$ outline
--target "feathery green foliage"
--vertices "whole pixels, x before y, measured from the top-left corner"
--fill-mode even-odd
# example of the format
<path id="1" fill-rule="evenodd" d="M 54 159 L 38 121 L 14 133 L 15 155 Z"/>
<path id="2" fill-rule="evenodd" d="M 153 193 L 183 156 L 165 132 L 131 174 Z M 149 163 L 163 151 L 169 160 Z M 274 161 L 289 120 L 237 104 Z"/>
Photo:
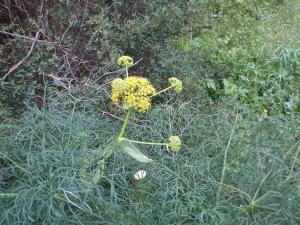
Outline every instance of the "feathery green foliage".
<path id="1" fill-rule="evenodd" d="M 147 140 L 163 140 L 174 132 L 181 134 L 184 145 L 181 154 L 167 154 L 164 150 L 151 147 L 142 147 L 144 151 L 157 162 L 157 166 L 142 165 L 121 154 L 116 154 L 108 160 L 105 175 L 99 185 L 93 185 L 83 179 L 91 175 L 90 171 L 103 152 L 107 139 L 117 134 L 120 121 L 104 116 L 94 116 L 89 113 L 75 111 L 73 114 L 54 105 L 42 110 L 31 108 L 20 119 L 1 125 L 2 160 L 1 179 L 1 224 L 8 224 L 144 224 L 238 224 L 256 224 L 255 220 L 262 224 L 296 224 L 300 222 L 298 206 L 299 198 L 298 194 L 299 165 L 297 158 L 300 150 L 299 143 L 300 122 L 299 115 L 270 117 L 265 118 L 261 121 L 244 120 L 243 116 L 249 118 L 246 111 L 232 114 L 225 110 L 204 114 L 193 108 L 193 102 L 181 103 L 177 101 L 170 106 L 166 105 L 157 106 L 147 116 L 148 121 L 137 120 L 137 124 L 133 123 L 129 128 L 134 139 L 142 135 Z M 133 173 L 142 168 L 147 170 L 149 175 L 137 192 L 134 186 Z M 223 167 L 225 172 L 221 183 L 221 176 Z M 227 151 L 227 158 L 224 163 L 224 152 Z M 86 162 L 84 172 L 80 170 Z M 215 194 L 220 191 L 218 199 Z"/>

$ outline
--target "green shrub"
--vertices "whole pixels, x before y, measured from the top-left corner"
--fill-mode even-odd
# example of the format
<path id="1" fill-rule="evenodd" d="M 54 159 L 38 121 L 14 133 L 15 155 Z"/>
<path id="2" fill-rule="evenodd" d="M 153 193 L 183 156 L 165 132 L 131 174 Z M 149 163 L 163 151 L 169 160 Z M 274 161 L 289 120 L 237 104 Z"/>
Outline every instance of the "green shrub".
<path id="1" fill-rule="evenodd" d="M 74 84 L 79 79 L 94 76 L 101 76 L 116 69 L 115 64 L 116 57 L 123 53 L 134 56 L 135 62 L 143 58 L 143 63 L 136 65 L 135 73 L 148 76 L 154 75 L 158 82 L 165 80 L 156 72 L 163 69 L 159 63 L 161 59 L 157 54 L 167 47 L 168 41 L 188 30 L 186 26 L 190 2 L 174 1 L 119 1 L 115 2 L 107 1 L 89 3 L 83 2 L 62 1 L 56 2 L 50 1 L 42 5 L 42 2 L 36 2 L 36 9 L 41 7 L 48 10 L 40 15 L 40 11 L 29 12 L 31 17 L 25 18 L 18 24 L 3 23 L 9 31 L 30 36 L 43 27 L 40 39 L 56 43 L 45 44 L 38 42 L 28 60 L 9 76 L 5 81 L 5 88 L 2 92 L 7 104 L 16 108 L 21 108 L 20 102 L 31 100 L 33 94 L 37 98 L 42 98 L 42 92 L 38 87 L 44 77 L 49 82 L 54 80 L 47 76 L 54 75 L 60 78 L 72 79 Z M 9 68 L 21 60 L 27 54 L 31 41 L 9 35 L 3 42 L 3 51 L 0 52 L 0 57 L 7 63 L 1 63 L 0 70 L 4 75 Z M 10 102 L 12 95 L 16 101 Z M 174 75 L 169 73 L 168 77 Z"/>
<path id="2" fill-rule="evenodd" d="M 297 31 L 299 27 L 299 17 L 296 16 L 300 5 L 291 3 L 284 5 L 274 5 L 269 2 L 251 1 L 227 1 L 219 4 L 215 13 L 208 23 L 211 27 L 201 32 L 194 31 L 194 37 L 190 38 L 182 37 L 175 43 L 175 46 L 182 51 L 186 58 L 190 59 L 189 63 L 197 61 L 199 66 L 188 65 L 191 69 L 185 72 L 189 78 L 199 82 L 194 82 L 195 89 L 205 88 L 212 99 L 217 99 L 226 95 L 234 96 L 241 103 L 252 107 L 254 111 L 260 114 L 263 109 L 267 109 L 273 113 L 283 112 L 288 113 L 292 111 L 299 111 L 299 82 L 299 50 L 300 44 L 297 38 Z M 193 55 L 198 55 L 198 59 L 194 60 Z M 209 12 L 212 13 L 213 9 Z"/>

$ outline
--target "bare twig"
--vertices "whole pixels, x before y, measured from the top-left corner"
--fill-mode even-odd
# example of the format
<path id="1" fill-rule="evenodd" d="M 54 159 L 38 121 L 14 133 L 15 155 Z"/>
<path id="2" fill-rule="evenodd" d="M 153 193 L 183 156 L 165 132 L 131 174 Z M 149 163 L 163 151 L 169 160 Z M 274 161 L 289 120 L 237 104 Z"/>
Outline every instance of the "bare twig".
<path id="1" fill-rule="evenodd" d="M 20 38 L 26 39 L 26 40 L 38 42 L 48 44 L 59 45 L 59 43 L 55 42 L 51 42 L 43 40 L 40 40 L 33 38 L 18 34 L 14 33 L 11 33 L 6 31 L 0 30 L 0 33 L 9 35 Z"/>
<path id="2" fill-rule="evenodd" d="M 58 82 L 64 89 L 69 90 L 69 89 L 65 83 L 63 82 L 63 78 L 61 78 L 57 76 L 54 74 L 49 74 L 45 75 L 47 76 Z M 69 81 L 68 82 L 68 83 L 72 81 L 73 80 Z"/>
<path id="3" fill-rule="evenodd" d="M 86 20 L 86 15 L 88 7 L 89 0 L 86 0 L 83 14 L 83 17 L 80 23 L 80 27 L 75 43 L 73 46 L 72 50 L 74 50 L 77 45 L 80 38 L 80 37 L 82 30 L 83 26 L 85 25 L 83 25 L 85 18 Z"/>
<path id="4" fill-rule="evenodd" d="M 20 65 L 26 61 L 32 52 L 35 45 L 36 41 L 38 38 L 41 31 L 38 31 L 36 34 L 36 35 L 33 41 L 30 49 L 26 56 L 20 61 L 12 67 L 9 70 L 1 79 L 1 81 L 4 81 L 8 75 L 9 75 L 19 67 Z"/>
<path id="5" fill-rule="evenodd" d="M 6 1 L 4 2 L 7 4 L 1 4 L 2 6 L 8 10 L 9 17 L 12 22 L 13 18 L 12 14 L 10 10 L 11 9 L 11 5 L 10 2 Z"/>
<path id="6" fill-rule="evenodd" d="M 63 34 L 60 39 L 59 45 L 61 45 L 65 36 L 69 30 L 73 25 L 73 22 L 71 22 Z"/>
<path id="7" fill-rule="evenodd" d="M 107 72 L 103 74 L 96 79 L 95 82 L 97 82 L 105 76 L 108 75 L 117 73 L 121 73 L 125 71 L 125 69 L 120 69 L 115 71 L 109 72 Z M 133 64 L 133 66 L 137 64 L 144 59 L 142 58 L 138 60 Z"/>

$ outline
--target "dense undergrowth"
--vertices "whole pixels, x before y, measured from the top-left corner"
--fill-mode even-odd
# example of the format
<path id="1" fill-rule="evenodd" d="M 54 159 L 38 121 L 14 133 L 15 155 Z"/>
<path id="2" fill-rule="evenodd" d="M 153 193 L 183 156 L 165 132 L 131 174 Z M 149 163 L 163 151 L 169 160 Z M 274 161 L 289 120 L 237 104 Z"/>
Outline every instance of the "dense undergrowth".
<path id="1" fill-rule="evenodd" d="M 267 1 L 258 3 L 255 1 L 236 1 L 236 4 L 221 3 L 219 11 L 210 16 L 214 18 L 206 19 L 209 29 L 194 32 L 193 37 L 182 37 L 174 44 L 180 49 L 184 51 L 186 59 L 183 63 L 188 65 L 189 60 L 200 60 L 204 69 L 200 72 L 195 70 L 196 74 L 189 74 L 190 70 L 186 70 L 185 74 L 189 79 L 198 80 L 197 90 L 201 86 L 207 89 L 209 96 L 213 99 L 217 99 L 225 95 L 231 96 L 243 104 L 249 105 L 256 112 L 261 112 L 263 108 L 279 113 L 283 112 L 288 113 L 292 111 L 299 111 L 299 86 L 300 82 L 299 57 L 300 52 L 299 31 L 300 24 L 299 19 L 299 2 L 295 1 L 291 1 L 276 5 Z M 199 59 L 191 58 L 190 55 L 198 57 Z M 203 77 L 199 82 L 199 75 Z"/>
<path id="2" fill-rule="evenodd" d="M 91 164 L 99 159 L 108 140 L 116 135 L 120 121 L 101 115 L 96 116 L 86 112 L 72 112 L 52 103 L 42 111 L 35 108 L 30 109 L 15 123 L 9 122 L 1 126 L 2 159 L 1 180 L 1 224 L 163 224 L 298 224 L 300 217 L 298 208 L 299 204 L 299 132 L 300 120 L 292 116 L 277 116 L 265 118 L 261 121 L 244 120 L 243 117 L 249 117 L 246 112 L 233 115 L 225 110 L 218 110 L 210 114 L 202 114 L 196 109 L 192 109 L 192 103 L 181 103 L 177 101 L 170 106 L 161 105 L 155 108 L 146 116 L 147 122 L 136 117 L 128 132 L 134 138 L 149 140 L 163 140 L 174 132 L 180 134 L 184 144 L 181 154 L 168 154 L 162 149 L 142 147 L 143 151 L 158 163 L 157 165 L 142 165 L 131 160 L 123 154 L 116 154 L 108 161 L 104 177 L 99 185 L 92 185 L 81 176 L 80 169 L 85 159 Z M 138 169 L 146 169 L 149 175 L 145 181 L 137 187 L 132 177 Z M 222 186 L 220 182 L 223 167 L 226 171 Z M 224 151 L 228 154 L 224 167 Z M 85 177 L 94 174 L 86 172 Z"/>
<path id="3" fill-rule="evenodd" d="M 300 223 L 299 165 L 300 141 L 299 93 L 300 88 L 299 51 L 299 1 L 242 1 L 238 0 L 218 1 L 48 1 L 43 6 L 38 2 L 23 1 L 23 5 L 16 6 L 1 22 L 6 31 L 32 37 L 41 29 L 40 39 L 45 42 L 37 42 L 29 58 L 18 68 L 1 81 L 0 100 L 0 224 L 208 224 L 257 224 L 280 225 Z M 130 138 L 145 141 L 153 140 L 162 142 L 175 133 L 182 139 L 182 149 L 177 153 L 170 152 L 163 148 L 138 145 L 142 152 L 154 160 L 154 164 L 140 164 L 121 152 L 115 151 L 107 161 L 103 178 L 97 185 L 90 182 L 98 161 L 102 156 L 108 143 L 117 136 L 125 116 L 121 109 L 117 112 L 111 103 L 110 82 L 124 73 L 116 67 L 115 59 L 123 53 L 132 55 L 137 62 L 131 73 L 146 76 L 160 87 L 164 87 L 166 78 L 175 75 L 183 80 L 184 92 L 180 97 L 169 93 L 167 97 L 158 96 L 154 99 L 152 109 L 146 114 L 135 113 L 126 132 Z M 22 59 L 29 49 L 32 41 L 15 36 L 0 36 L 0 69 L 2 78 L 15 63 Z M 147 177 L 138 183 L 133 178 L 133 174 L 142 168 L 147 171 Z M 9 19 L 17 15 L 14 23 Z M 6 14 L 5 7 L 0 12 Z M 17 13 L 20 8 L 23 13 Z"/>

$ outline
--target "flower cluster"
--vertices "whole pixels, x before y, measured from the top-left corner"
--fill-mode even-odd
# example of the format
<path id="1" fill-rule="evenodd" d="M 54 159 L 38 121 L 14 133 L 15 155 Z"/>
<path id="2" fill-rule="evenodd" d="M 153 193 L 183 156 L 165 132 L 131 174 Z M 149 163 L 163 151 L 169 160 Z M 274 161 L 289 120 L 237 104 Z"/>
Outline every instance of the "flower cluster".
<path id="1" fill-rule="evenodd" d="M 120 78 L 117 78 L 113 80 L 111 85 L 112 87 L 113 94 L 114 92 L 117 93 L 124 93 L 126 90 L 128 86 L 127 82 L 124 80 Z"/>
<path id="2" fill-rule="evenodd" d="M 133 59 L 129 56 L 122 56 L 118 58 L 117 63 L 120 67 L 121 66 L 128 67 L 129 68 L 133 66 Z"/>
<path id="3" fill-rule="evenodd" d="M 167 145 L 168 149 L 172 151 L 177 152 L 180 150 L 181 146 L 181 141 L 179 137 L 177 136 L 171 136 L 169 139 L 169 144 Z"/>
<path id="4" fill-rule="evenodd" d="M 182 90 L 183 89 L 182 86 L 182 80 L 181 82 L 178 78 L 172 77 L 168 79 L 168 80 L 171 85 L 171 86 L 178 95 Z"/>
<path id="5" fill-rule="evenodd" d="M 130 76 L 124 79 L 118 78 L 112 81 L 112 100 L 115 105 L 119 104 L 119 102 L 123 103 L 123 108 L 132 108 L 140 112 L 145 112 L 150 108 L 151 104 L 151 96 L 156 96 L 156 91 L 149 81 L 145 78 L 133 76 Z"/>

